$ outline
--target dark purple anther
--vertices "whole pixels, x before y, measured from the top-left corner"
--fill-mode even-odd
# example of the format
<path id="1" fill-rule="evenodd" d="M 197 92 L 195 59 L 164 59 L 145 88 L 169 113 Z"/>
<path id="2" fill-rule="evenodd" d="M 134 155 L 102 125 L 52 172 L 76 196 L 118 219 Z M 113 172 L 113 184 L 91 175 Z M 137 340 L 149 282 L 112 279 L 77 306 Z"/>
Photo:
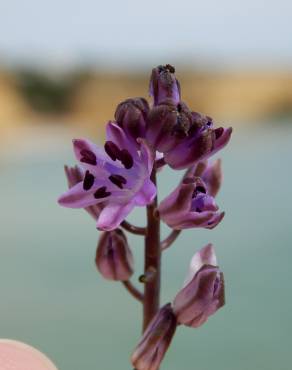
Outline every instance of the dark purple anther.
<path id="1" fill-rule="evenodd" d="M 111 195 L 111 193 L 106 191 L 106 186 L 103 186 L 99 188 L 95 191 L 94 196 L 94 198 L 98 199 L 107 197 Z"/>
<path id="2" fill-rule="evenodd" d="M 84 149 L 80 151 L 80 155 L 82 156 L 80 160 L 80 162 L 86 163 L 91 165 L 95 165 L 97 164 L 96 160 L 96 156 L 92 151 L 85 149 Z"/>
<path id="3" fill-rule="evenodd" d="M 127 149 L 124 149 L 120 151 L 120 158 L 119 158 L 121 162 L 127 170 L 132 168 L 134 163 L 132 155 L 131 155 Z"/>
<path id="4" fill-rule="evenodd" d="M 114 142 L 110 141 L 106 141 L 104 147 L 105 151 L 113 161 L 116 161 L 116 159 L 120 159 L 120 151 L 118 147 Z"/>
<path id="5" fill-rule="evenodd" d="M 123 176 L 115 174 L 114 174 L 110 176 L 109 175 L 109 179 L 110 181 L 121 189 L 123 189 L 123 184 L 124 186 L 127 182 L 127 181 Z"/>
<path id="6" fill-rule="evenodd" d="M 94 183 L 95 177 L 87 170 L 85 174 L 85 176 L 83 182 L 83 189 L 86 191 L 90 190 Z"/>

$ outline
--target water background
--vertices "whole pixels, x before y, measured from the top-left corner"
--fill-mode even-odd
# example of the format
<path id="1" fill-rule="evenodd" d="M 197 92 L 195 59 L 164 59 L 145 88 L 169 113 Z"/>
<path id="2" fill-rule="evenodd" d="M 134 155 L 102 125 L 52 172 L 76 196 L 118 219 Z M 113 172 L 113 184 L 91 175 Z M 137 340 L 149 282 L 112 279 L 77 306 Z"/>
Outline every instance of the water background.
<path id="1" fill-rule="evenodd" d="M 139 304 L 126 293 L 120 284 L 104 281 L 95 269 L 94 258 L 98 235 L 93 222 L 85 212 L 59 208 L 55 199 L 66 188 L 62 170 L 63 163 L 74 164 L 69 137 L 55 127 L 49 137 L 39 133 L 30 138 L 28 134 L 22 140 L 10 145 L 1 144 L 0 173 L 0 336 L 24 341 L 47 353 L 61 370 L 130 370 L 129 356 L 140 336 L 141 312 Z M 224 221 L 213 231 L 205 230 L 186 231 L 164 255 L 163 266 L 163 302 L 171 301 L 183 282 L 190 258 L 198 249 L 209 242 L 214 243 L 221 268 L 225 274 L 228 304 L 199 329 L 179 328 L 161 370 L 235 370 L 287 370 L 291 369 L 292 295 L 291 289 L 292 227 L 292 127 L 278 124 L 261 126 L 253 125 L 236 129 L 231 144 L 219 155 L 223 159 L 224 183 L 217 202 L 226 213 Z M 168 171 L 160 175 L 161 195 L 166 195 L 179 180 L 180 173 Z M 136 277 L 142 272 L 142 244 L 138 237 L 129 237 L 136 259 Z M 144 214 L 140 209 L 130 217 L 138 225 L 144 224 Z M 164 227 L 163 236 L 168 231 Z"/>

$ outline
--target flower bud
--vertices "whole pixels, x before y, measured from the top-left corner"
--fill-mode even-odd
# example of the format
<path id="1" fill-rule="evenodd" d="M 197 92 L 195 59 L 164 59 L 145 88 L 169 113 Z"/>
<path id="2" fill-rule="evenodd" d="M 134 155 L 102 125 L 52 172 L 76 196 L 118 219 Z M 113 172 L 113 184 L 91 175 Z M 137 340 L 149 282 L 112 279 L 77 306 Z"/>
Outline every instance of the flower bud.
<path id="1" fill-rule="evenodd" d="M 213 246 L 210 243 L 195 254 L 191 261 L 189 273 L 183 287 L 176 296 L 173 303 L 174 311 L 177 317 L 178 323 L 195 328 L 200 326 L 207 321 L 208 317 L 215 313 L 220 308 L 225 304 L 224 287 L 223 273 L 219 270 L 215 253 Z"/>
<path id="2" fill-rule="evenodd" d="M 125 235 L 121 229 L 116 229 L 112 231 L 106 232 L 101 234 L 97 248 L 95 261 L 97 267 L 99 271 L 105 279 L 111 280 L 122 281 L 126 281 L 130 278 L 133 273 L 133 258 L 132 253 L 130 249 Z"/>
<path id="3" fill-rule="evenodd" d="M 232 131 L 232 127 L 226 129 L 222 127 L 217 128 L 213 128 L 213 122 L 211 118 L 192 111 L 192 123 L 185 137 L 171 150 L 165 153 L 165 160 L 173 169 L 182 169 L 187 168 L 198 162 L 208 158 L 227 145 L 230 139 Z"/>
<path id="4" fill-rule="evenodd" d="M 158 209 L 161 219 L 170 227 L 177 230 L 200 227 L 210 229 L 214 228 L 225 217 L 223 212 L 218 212 L 218 207 L 215 202 L 215 199 L 208 192 L 207 186 L 202 179 L 194 176 L 188 173 L 188 177 L 184 177 L 183 180 L 172 193 L 165 198 L 159 205 Z"/>
<path id="5" fill-rule="evenodd" d="M 135 98 L 133 99 L 128 99 L 120 103 L 117 107 L 115 114 L 115 119 L 117 123 L 125 132 L 128 137 L 132 138 L 135 143 L 137 138 L 145 138 L 146 121 L 149 110 L 149 106 L 147 101 L 143 98 Z"/>
<path id="6" fill-rule="evenodd" d="M 164 66 L 160 65 L 152 70 L 152 74 L 150 80 L 150 86 L 149 90 L 150 96 L 152 96 L 154 100 L 154 105 L 158 105 L 162 103 L 169 102 L 175 105 L 180 102 L 180 86 L 178 81 L 175 76 L 175 68 L 168 64 Z"/>
<path id="7" fill-rule="evenodd" d="M 162 307 L 154 317 L 148 326 L 132 355 L 131 360 L 133 365 L 136 370 L 158 370 L 161 363 L 174 335 L 177 324 L 176 318 L 171 307 L 170 303 Z"/>
<path id="8" fill-rule="evenodd" d="M 192 124 L 192 117 L 191 112 L 183 102 L 176 105 L 172 104 L 162 104 L 152 108 L 149 113 L 147 122 L 146 139 L 152 146 L 152 147 L 161 152 L 166 153 L 175 148 L 181 141 L 185 139 Z"/>

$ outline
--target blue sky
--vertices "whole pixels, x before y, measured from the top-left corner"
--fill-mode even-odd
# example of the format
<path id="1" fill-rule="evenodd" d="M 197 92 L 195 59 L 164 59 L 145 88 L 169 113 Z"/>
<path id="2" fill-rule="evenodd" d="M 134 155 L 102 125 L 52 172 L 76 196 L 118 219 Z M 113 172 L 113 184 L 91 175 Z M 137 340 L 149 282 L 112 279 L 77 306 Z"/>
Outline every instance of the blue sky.
<path id="1" fill-rule="evenodd" d="M 35 62 L 72 64 L 80 62 L 96 61 L 105 66 L 129 66 L 136 67 L 159 63 L 165 59 L 186 64 L 201 63 L 224 65 L 257 64 L 271 66 L 292 66 L 292 2 L 288 0 L 232 0 L 195 1 L 189 0 L 172 1 L 106 0 L 52 0 L 48 1 L 38 0 L 9 0 L 0 2 L 0 60 L 22 61 L 26 60 Z"/>

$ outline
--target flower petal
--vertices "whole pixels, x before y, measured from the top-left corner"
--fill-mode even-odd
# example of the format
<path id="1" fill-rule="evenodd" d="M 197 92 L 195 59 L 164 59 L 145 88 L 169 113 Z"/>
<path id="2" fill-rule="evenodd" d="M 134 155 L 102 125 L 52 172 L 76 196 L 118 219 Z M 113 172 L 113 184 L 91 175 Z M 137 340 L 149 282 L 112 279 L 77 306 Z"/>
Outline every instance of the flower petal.
<path id="1" fill-rule="evenodd" d="M 115 123 L 111 121 L 109 121 L 106 127 L 106 137 L 108 141 L 112 141 L 113 142 L 118 146 L 120 150 L 126 149 L 135 159 L 139 157 L 138 156 L 136 149 L 133 145 L 128 145 L 130 144 L 130 140 L 126 135 L 122 128 L 120 127 Z"/>
<path id="2" fill-rule="evenodd" d="M 80 182 L 68 190 L 63 194 L 59 197 L 58 202 L 61 206 L 71 208 L 83 208 L 94 205 L 95 204 L 104 201 L 106 198 L 95 199 L 93 195 L 96 188 L 93 187 L 91 190 L 87 191 L 86 192 L 83 188 L 83 182 Z"/>
<path id="3" fill-rule="evenodd" d="M 135 204 L 139 206 L 144 206 L 152 202 L 152 201 L 156 195 L 157 192 L 156 187 L 152 181 L 148 178 L 144 181 L 144 184 L 140 190 L 134 197 Z"/>
<path id="4" fill-rule="evenodd" d="M 103 149 L 99 147 L 90 141 L 86 139 L 73 139 L 73 147 L 75 155 L 77 159 L 82 165 L 86 169 L 94 173 L 98 170 L 100 175 L 106 162 L 110 160 L 106 155 Z M 106 175 L 107 171 L 104 171 L 105 176 Z"/>
<path id="5" fill-rule="evenodd" d="M 134 202 L 132 201 L 133 202 L 118 204 L 109 204 L 104 207 L 99 216 L 97 223 L 97 228 L 101 230 L 110 231 L 118 227 L 123 220 L 127 217 L 134 207 Z"/>
<path id="6" fill-rule="evenodd" d="M 141 155 L 141 159 L 144 167 L 148 170 L 148 174 L 150 175 L 152 171 L 155 158 L 155 154 L 156 154 L 152 148 L 147 142 L 146 140 L 139 138 L 138 137 L 137 142 L 141 145 L 140 147 Z"/>
<path id="7" fill-rule="evenodd" d="M 210 243 L 195 253 L 190 263 L 189 271 L 186 279 L 184 283 L 184 287 L 185 286 L 190 282 L 197 272 L 201 269 L 203 265 L 206 265 L 217 266 L 217 260 L 215 252 L 215 250 L 212 244 Z"/>

